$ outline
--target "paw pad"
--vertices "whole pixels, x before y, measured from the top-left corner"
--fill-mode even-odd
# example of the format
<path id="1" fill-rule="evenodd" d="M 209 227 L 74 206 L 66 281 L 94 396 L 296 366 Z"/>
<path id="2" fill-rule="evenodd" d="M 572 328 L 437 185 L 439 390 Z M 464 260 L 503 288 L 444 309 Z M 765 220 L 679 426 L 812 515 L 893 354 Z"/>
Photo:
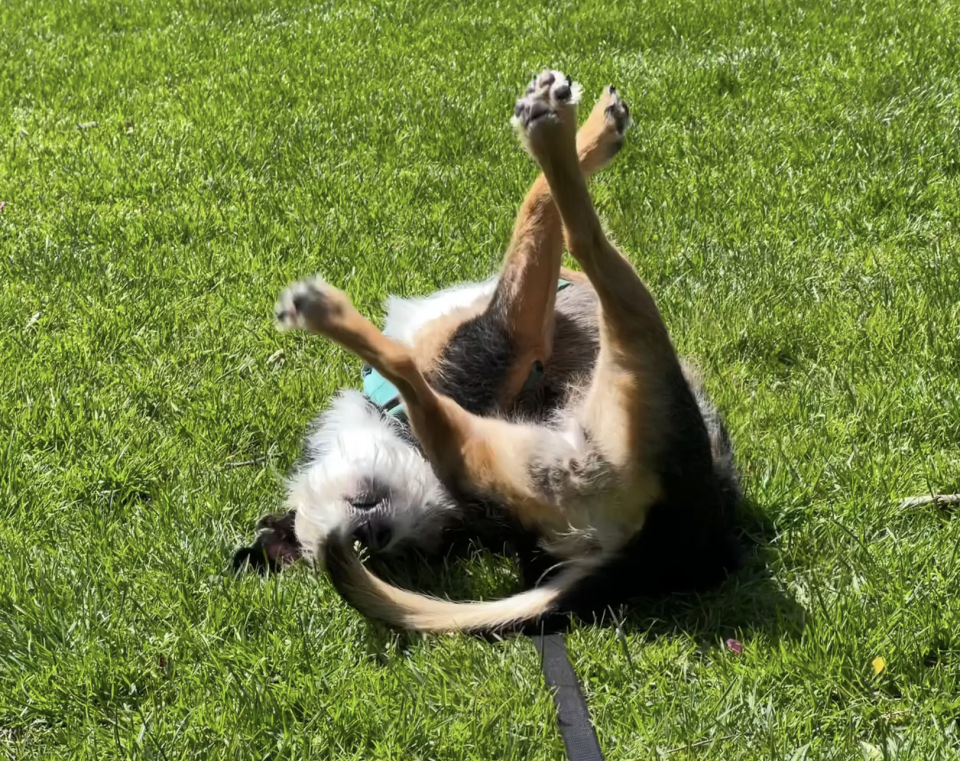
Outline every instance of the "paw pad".
<path id="1" fill-rule="evenodd" d="M 606 88 L 606 94 L 609 104 L 605 110 L 605 115 L 614 125 L 618 133 L 622 135 L 632 122 L 628 105 L 621 99 L 616 88 L 612 84 Z"/>
<path id="2" fill-rule="evenodd" d="M 294 330 L 317 330 L 335 307 L 331 302 L 331 292 L 336 293 L 319 278 L 297 281 L 287 288 L 280 296 L 274 310 L 275 324 L 280 331 Z"/>
<path id="3" fill-rule="evenodd" d="M 569 109 L 579 101 L 581 90 L 579 85 L 558 71 L 546 70 L 533 79 L 526 92 L 515 104 L 513 123 L 519 129 L 528 130 L 540 123 L 559 121 L 562 110 Z"/>

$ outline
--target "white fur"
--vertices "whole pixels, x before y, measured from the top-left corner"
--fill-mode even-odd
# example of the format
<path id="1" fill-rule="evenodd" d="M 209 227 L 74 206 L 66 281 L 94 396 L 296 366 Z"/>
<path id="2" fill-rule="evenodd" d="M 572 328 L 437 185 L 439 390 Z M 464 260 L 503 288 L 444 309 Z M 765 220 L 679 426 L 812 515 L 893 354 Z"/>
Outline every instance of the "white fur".
<path id="1" fill-rule="evenodd" d="M 415 335 L 428 323 L 457 309 L 468 306 L 481 299 L 490 299 L 495 289 L 498 278 L 492 278 L 479 283 L 470 282 L 456 285 L 422 298 L 404 299 L 394 296 L 389 297 L 386 304 L 387 313 L 383 333 L 408 346 L 412 345 Z"/>
<path id="2" fill-rule="evenodd" d="M 296 526 L 297 535 L 307 553 L 314 557 L 321 551 L 326 535 L 349 519 L 352 509 L 348 501 L 367 479 L 375 479 L 388 488 L 393 537 L 385 552 L 415 537 L 422 546 L 427 546 L 431 537 L 417 535 L 428 528 L 422 524 L 428 515 L 438 525 L 430 530 L 437 531 L 444 525 L 438 512 L 452 509 L 453 505 L 431 468 L 418 451 L 398 435 L 395 420 L 382 418 L 356 390 L 340 392 L 306 441 L 307 451 L 319 454 L 289 481 L 287 500 L 288 508 L 297 511 Z"/>

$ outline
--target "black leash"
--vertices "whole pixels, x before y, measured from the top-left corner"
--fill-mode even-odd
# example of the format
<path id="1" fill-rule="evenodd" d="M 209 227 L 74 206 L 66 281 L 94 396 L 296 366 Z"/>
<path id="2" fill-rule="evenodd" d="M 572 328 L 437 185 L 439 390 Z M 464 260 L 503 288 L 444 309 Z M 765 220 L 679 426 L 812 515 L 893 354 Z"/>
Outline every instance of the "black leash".
<path id="1" fill-rule="evenodd" d="M 602 753 L 579 682 L 568 655 L 563 634 L 540 634 L 531 636 L 541 661 L 541 666 L 546 684 L 553 690 L 559 727 L 569 761 L 603 761 Z"/>

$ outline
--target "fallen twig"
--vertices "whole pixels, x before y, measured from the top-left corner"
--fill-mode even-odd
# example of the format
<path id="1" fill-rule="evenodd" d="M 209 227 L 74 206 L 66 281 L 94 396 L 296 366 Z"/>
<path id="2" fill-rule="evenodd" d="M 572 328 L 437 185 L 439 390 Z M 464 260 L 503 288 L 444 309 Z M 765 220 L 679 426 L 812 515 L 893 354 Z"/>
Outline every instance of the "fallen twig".
<path id="1" fill-rule="evenodd" d="M 960 494 L 934 494 L 928 495 L 916 496 L 904 499 L 900 503 L 899 508 L 904 509 L 918 507 L 932 504 L 941 505 L 955 505 L 960 504 Z"/>
<path id="2" fill-rule="evenodd" d="M 881 717 L 886 720 L 897 718 L 907 715 L 911 713 L 911 709 L 904 709 L 881 714 Z"/>

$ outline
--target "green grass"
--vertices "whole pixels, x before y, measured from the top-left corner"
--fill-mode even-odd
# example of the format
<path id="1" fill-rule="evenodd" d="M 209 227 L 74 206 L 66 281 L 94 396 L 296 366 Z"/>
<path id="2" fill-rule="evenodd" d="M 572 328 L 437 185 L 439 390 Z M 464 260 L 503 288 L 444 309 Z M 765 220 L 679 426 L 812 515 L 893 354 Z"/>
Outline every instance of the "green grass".
<path id="1" fill-rule="evenodd" d="M 960 12 L 953 2 L 658 0 L 554 4 L 415 2 L 10 0 L 0 14 L 0 390 L 0 748 L 9 758 L 388 759 L 558 759 L 563 754 L 552 707 L 529 640 L 490 644 L 463 637 L 391 639 L 346 607 L 321 575 L 304 570 L 269 580 L 225 574 L 233 548 L 249 538 L 255 517 L 277 508 L 305 424 L 340 385 L 358 385 L 358 361 L 321 341 L 276 334 L 269 319 L 275 297 L 287 281 L 320 269 L 375 318 L 387 293 L 413 295 L 492 272 L 504 251 L 516 206 L 536 172 L 507 127 L 514 99 L 531 74 L 550 64 L 578 77 L 590 98 L 613 81 L 631 104 L 637 123 L 617 161 L 592 184 L 608 227 L 652 286 L 680 350 L 697 358 L 736 438 L 748 496 L 772 527 L 743 576 L 698 601 L 635 611 L 622 629 L 583 627 L 569 636 L 608 759 L 928 759 L 960 757 L 960 519 L 941 508 L 897 509 L 901 496 L 960 490 Z M 479 591 L 509 585 L 509 565 L 463 564 Z M 722 645 L 732 635 L 745 645 L 739 658 Z"/>

